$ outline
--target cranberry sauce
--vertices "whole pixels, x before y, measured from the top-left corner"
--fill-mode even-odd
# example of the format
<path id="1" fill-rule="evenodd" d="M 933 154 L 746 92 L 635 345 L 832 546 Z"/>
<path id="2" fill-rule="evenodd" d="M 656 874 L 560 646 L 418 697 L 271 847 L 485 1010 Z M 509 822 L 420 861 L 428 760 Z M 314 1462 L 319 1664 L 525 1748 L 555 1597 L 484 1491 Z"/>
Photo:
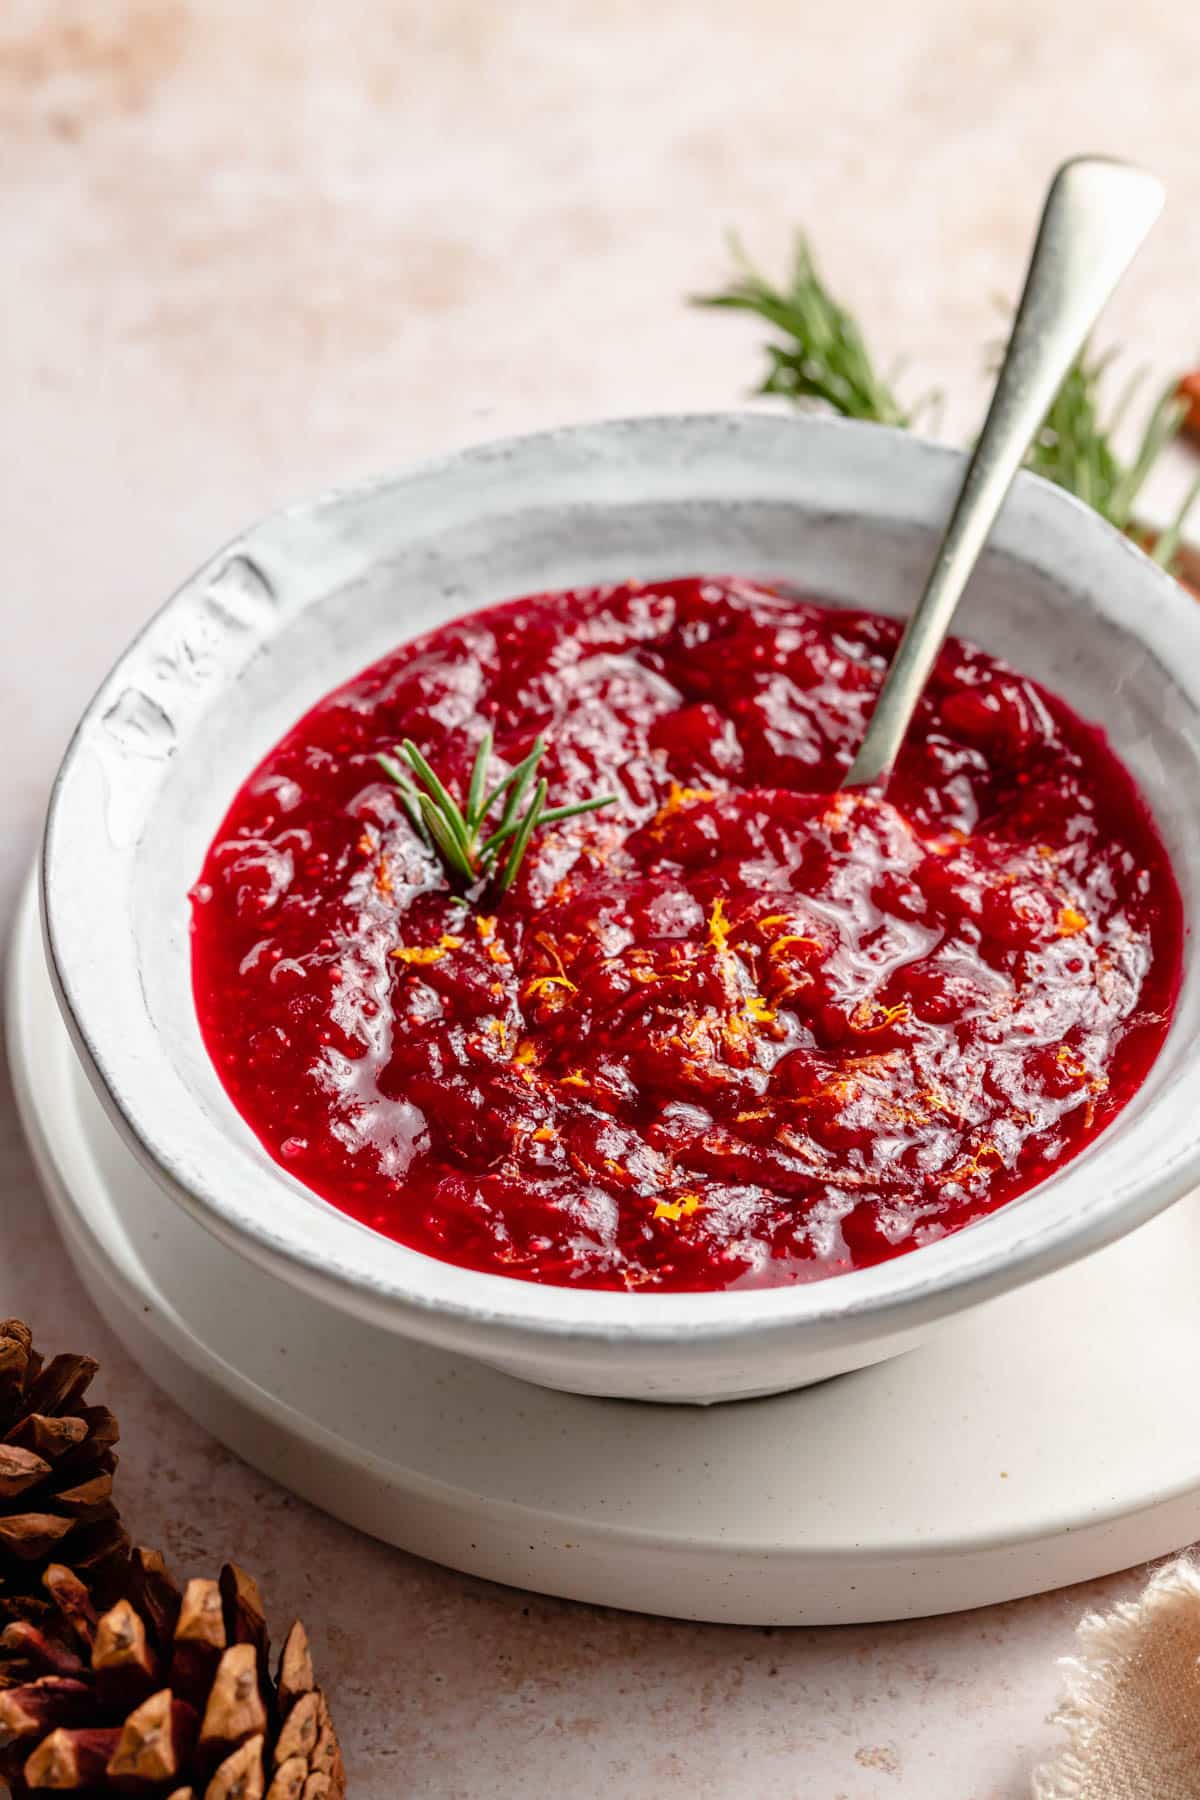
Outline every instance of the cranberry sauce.
<path id="1" fill-rule="evenodd" d="M 1004 1204 L 1075 1156 L 1136 1091 L 1164 1038 L 1180 978 L 1181 903 L 1164 848 L 1131 779 L 1102 737 L 1055 697 L 980 650 L 953 640 L 944 649 L 885 799 L 837 792 L 897 641 L 898 625 L 871 612 L 832 610 L 746 579 L 684 579 L 524 598 L 445 626 L 388 656 L 314 707 L 245 782 L 218 832 L 193 895 L 194 991 L 204 1038 L 231 1099 L 274 1157 L 321 1196 L 381 1233 L 455 1263 L 536 1281 L 622 1289 L 690 1290 L 809 1281 L 916 1249 Z M 486 726 L 494 727 L 496 780 L 544 733 L 550 806 L 615 792 L 619 803 L 539 830 L 509 893 L 461 900 L 375 757 L 410 736 L 460 799 Z"/>

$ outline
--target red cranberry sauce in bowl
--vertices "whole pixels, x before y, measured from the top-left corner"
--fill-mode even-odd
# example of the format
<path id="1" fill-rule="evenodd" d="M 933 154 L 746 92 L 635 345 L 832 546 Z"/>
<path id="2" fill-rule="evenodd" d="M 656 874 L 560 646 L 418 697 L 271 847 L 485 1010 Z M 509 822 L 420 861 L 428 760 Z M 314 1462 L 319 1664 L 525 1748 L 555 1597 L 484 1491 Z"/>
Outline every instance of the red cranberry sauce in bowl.
<path id="1" fill-rule="evenodd" d="M 1133 781 L 1102 736 L 1055 696 L 969 643 L 946 644 L 885 797 L 838 792 L 900 633 L 892 618 L 826 607 L 751 580 L 691 578 L 525 597 L 444 626 L 385 657 L 311 709 L 244 782 L 216 836 L 193 894 L 193 987 L 204 1040 L 230 1098 L 274 1158 L 310 1188 L 372 1229 L 440 1259 L 532 1281 L 624 1290 L 690 1291 L 808 1282 L 912 1251 L 991 1212 L 1056 1171 L 1109 1123 L 1139 1086 L 1165 1037 L 1181 976 L 1182 904 L 1164 847 Z M 615 802 L 534 830 L 508 890 L 500 892 L 511 834 L 482 882 L 464 882 L 381 761 L 409 739 L 461 804 L 485 732 L 494 733 L 486 783 L 496 786 L 542 737 L 549 809 L 614 795 Z"/>

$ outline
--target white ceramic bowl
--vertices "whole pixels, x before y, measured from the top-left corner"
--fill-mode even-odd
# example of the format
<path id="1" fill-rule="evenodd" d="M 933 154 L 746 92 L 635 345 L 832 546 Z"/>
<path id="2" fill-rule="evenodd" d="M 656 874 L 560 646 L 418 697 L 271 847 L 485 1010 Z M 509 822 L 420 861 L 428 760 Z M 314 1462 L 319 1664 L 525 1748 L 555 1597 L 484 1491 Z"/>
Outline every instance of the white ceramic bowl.
<path id="1" fill-rule="evenodd" d="M 767 1393 L 867 1364 L 907 1347 L 941 1319 L 1083 1256 L 1149 1218 L 1200 1179 L 1199 981 L 1190 937 L 1183 991 L 1168 1042 L 1141 1092 L 1098 1142 L 1051 1180 L 969 1229 L 877 1267 L 816 1284 L 748 1293 L 624 1294 L 542 1286 L 454 1267 L 379 1237 L 316 1197 L 271 1160 L 228 1101 L 203 1047 L 191 999 L 187 891 L 228 802 L 249 769 L 316 698 L 397 643 L 450 616 L 524 592 L 614 579 L 712 571 L 787 578 L 819 594 L 903 614 L 913 605 L 962 469 L 958 455 L 880 427 L 749 414 L 606 422 L 489 446 L 300 506 L 252 528 L 180 589 L 122 658 L 81 721 L 54 791 L 45 838 L 42 899 L 53 974 L 83 1061 L 104 1101 L 169 1195 L 240 1252 L 332 1305 L 553 1387 L 658 1400 L 708 1400 Z M 959 628 L 1056 690 L 1104 727 L 1152 802 L 1193 917 L 1200 859 L 1200 608 L 1117 533 L 1053 486 L 1021 476 L 964 605 Z"/>

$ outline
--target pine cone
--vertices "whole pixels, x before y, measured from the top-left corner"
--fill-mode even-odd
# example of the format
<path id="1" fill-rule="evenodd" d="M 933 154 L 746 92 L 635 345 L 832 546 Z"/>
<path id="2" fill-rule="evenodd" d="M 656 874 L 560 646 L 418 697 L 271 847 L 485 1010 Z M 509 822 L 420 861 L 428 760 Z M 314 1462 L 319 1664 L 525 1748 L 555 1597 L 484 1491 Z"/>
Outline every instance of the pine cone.
<path id="1" fill-rule="evenodd" d="M 48 1363 L 33 1349 L 31 1331 L 23 1322 L 0 1321 L 0 1624 L 25 1610 L 21 1602 L 40 1593 L 41 1574 L 52 1561 L 68 1562 L 99 1595 L 116 1594 L 129 1547 L 111 1497 L 118 1423 L 108 1408 L 82 1404 L 98 1365 L 91 1358 L 61 1354 Z"/>
<path id="2" fill-rule="evenodd" d="M 22 1653 L 33 1679 L 0 1692 L 0 1767 L 16 1800 L 48 1790 L 69 1791 L 79 1800 L 102 1800 L 117 1793 L 166 1800 L 343 1800 L 345 1772 L 326 1702 L 315 1682 L 305 1631 L 295 1622 L 287 1636 L 274 1680 L 269 1672 L 267 1635 L 261 1598 L 252 1578 L 228 1564 L 217 1581 L 192 1580 L 181 1593 L 157 1553 L 136 1550 L 130 1563 L 127 1595 L 98 1617 L 84 1584 L 66 1568 L 49 1568 L 43 1582 L 53 1613 L 52 1627 L 20 1621 L 4 1632 L 4 1648 Z"/>

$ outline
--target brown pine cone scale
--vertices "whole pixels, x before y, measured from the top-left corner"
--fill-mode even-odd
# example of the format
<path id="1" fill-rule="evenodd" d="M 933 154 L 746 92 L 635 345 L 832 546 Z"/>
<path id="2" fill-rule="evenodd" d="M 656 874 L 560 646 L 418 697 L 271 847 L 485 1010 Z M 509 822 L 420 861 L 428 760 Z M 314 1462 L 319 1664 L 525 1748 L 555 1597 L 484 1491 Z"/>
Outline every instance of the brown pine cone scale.
<path id="1" fill-rule="evenodd" d="M 128 1595 L 97 1617 L 84 1586 L 66 1568 L 52 1567 L 44 1576 L 48 1615 L 38 1622 L 15 1620 L 0 1637 L 0 1654 L 19 1659 L 28 1678 L 0 1692 L 0 1765 L 17 1800 L 52 1790 L 91 1800 L 118 1794 L 165 1800 L 342 1800 L 346 1790 L 342 1759 L 324 1696 L 316 1685 L 307 1638 L 298 1622 L 289 1630 L 274 1678 L 268 1666 L 268 1642 L 261 1597 L 251 1577 L 229 1564 L 218 1581 L 194 1580 L 176 1588 L 158 1554 L 139 1550 L 132 1555 Z"/>
<path id="2" fill-rule="evenodd" d="M 22 1600 L 38 1594 L 41 1575 L 51 1561 L 68 1562 L 98 1591 L 116 1592 L 129 1546 L 111 1497 L 118 1423 L 108 1408 L 83 1404 L 98 1365 L 90 1358 L 63 1354 L 46 1363 L 34 1348 L 29 1327 L 19 1320 L 0 1321 L 0 1622 L 23 1614 Z"/>

